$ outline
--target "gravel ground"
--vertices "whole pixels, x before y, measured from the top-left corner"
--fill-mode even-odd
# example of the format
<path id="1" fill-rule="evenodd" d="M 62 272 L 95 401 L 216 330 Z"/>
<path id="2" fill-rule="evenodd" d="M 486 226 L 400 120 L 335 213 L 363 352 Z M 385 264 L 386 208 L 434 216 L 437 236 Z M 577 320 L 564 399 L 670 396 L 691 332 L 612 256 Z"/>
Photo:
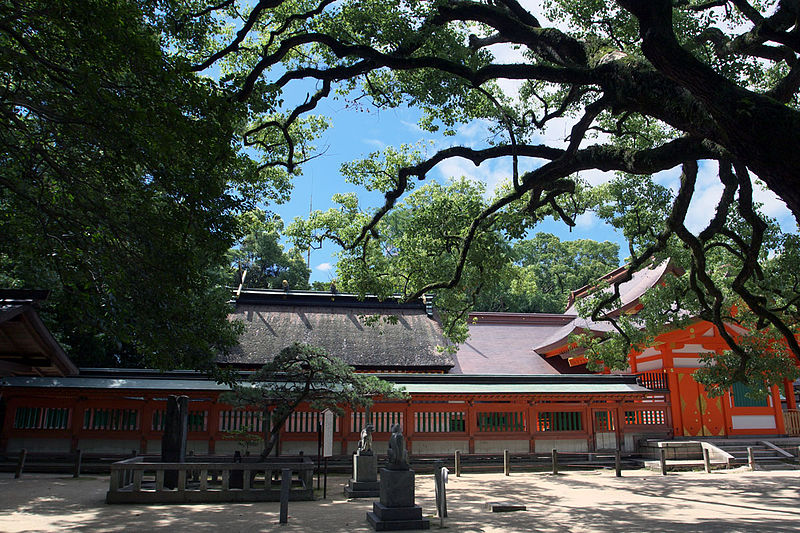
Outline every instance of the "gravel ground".
<path id="1" fill-rule="evenodd" d="M 451 476 L 447 486 L 449 518 L 445 520 L 446 530 L 462 532 L 516 532 L 613 531 L 793 532 L 800 531 L 800 472 L 752 472 L 741 469 L 711 473 L 676 473 L 665 477 L 646 471 L 625 471 L 623 478 L 615 478 L 612 471 L 594 471 L 553 475 L 539 473 L 487 474 L 466 474 L 459 478 Z M 342 491 L 346 477 L 328 477 L 328 500 L 289 503 L 289 525 L 278 525 L 279 503 L 164 505 L 108 505 L 103 502 L 108 485 L 108 476 L 73 478 L 64 475 L 28 474 L 16 481 L 10 473 L 0 478 L 0 532 L 63 531 L 160 531 L 200 533 L 206 531 L 230 533 L 250 531 L 347 532 L 371 532 L 364 515 L 371 509 L 372 500 L 345 500 Z M 435 531 L 441 525 L 434 515 L 433 475 L 418 475 L 417 480 L 417 500 Z M 527 505 L 526 511 L 492 513 L 485 508 L 489 501 Z"/>

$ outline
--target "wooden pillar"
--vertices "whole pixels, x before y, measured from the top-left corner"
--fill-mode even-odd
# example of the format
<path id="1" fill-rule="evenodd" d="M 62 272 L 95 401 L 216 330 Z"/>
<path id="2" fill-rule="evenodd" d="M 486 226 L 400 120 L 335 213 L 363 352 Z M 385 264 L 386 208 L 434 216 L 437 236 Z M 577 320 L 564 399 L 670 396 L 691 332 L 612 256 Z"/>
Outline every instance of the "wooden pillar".
<path id="1" fill-rule="evenodd" d="M 672 421 L 674 433 L 674 436 L 683 436 L 683 424 L 679 389 L 678 380 L 678 375 L 673 368 L 669 368 L 667 376 L 671 400 L 670 405 L 672 416 Z"/>
<path id="2" fill-rule="evenodd" d="M 731 401 L 730 391 L 726 391 L 721 398 L 721 405 L 724 421 L 725 434 L 729 436 L 732 429 L 732 415 L 730 411 Z"/>
<path id="3" fill-rule="evenodd" d="M 353 411 L 350 407 L 345 407 L 343 415 L 340 422 L 341 438 L 341 447 L 340 451 L 342 455 L 348 455 L 348 447 L 349 437 L 351 433 L 351 427 L 352 423 Z"/>
<path id="4" fill-rule="evenodd" d="M 81 398 L 77 398 L 73 403 L 72 408 L 72 417 L 70 446 L 70 450 L 72 453 L 76 452 L 79 447 L 79 441 L 83 426 L 84 412 L 86 405 L 85 399 Z"/>
<path id="5" fill-rule="evenodd" d="M 413 398 L 406 401 L 404 408 L 404 425 L 403 430 L 406 440 L 407 451 L 410 455 L 413 451 L 413 442 L 415 426 L 415 412 Z"/>
<path id="6" fill-rule="evenodd" d="M 529 438 L 529 453 L 535 453 L 535 447 L 536 435 L 538 431 L 538 409 L 535 400 L 531 400 L 528 402 Z"/>
<path id="7" fill-rule="evenodd" d="M 219 431 L 221 406 L 218 402 L 218 397 L 209 405 L 209 411 L 207 423 L 208 445 L 208 455 L 214 455 L 216 451 L 215 446 Z"/>
<path id="8" fill-rule="evenodd" d="M 784 395 L 786 399 L 787 405 L 787 409 L 796 410 L 797 408 L 797 404 L 794 392 L 794 382 L 789 380 L 784 380 Z"/>
<path id="9" fill-rule="evenodd" d="M 625 433 L 623 429 L 625 423 L 624 412 L 624 405 L 622 401 L 615 402 L 613 412 L 616 443 L 616 450 L 623 450 L 625 442 Z"/>
<path id="10" fill-rule="evenodd" d="M 591 400 L 585 400 L 583 412 L 586 414 L 586 428 L 588 433 L 587 438 L 587 449 L 590 453 L 596 451 L 596 429 L 594 415 L 592 411 L 592 405 Z"/>
<path id="11" fill-rule="evenodd" d="M 785 426 L 779 390 L 777 386 L 771 386 L 771 394 L 773 405 L 777 431 L 778 434 L 782 435 L 786 434 Z"/>
<path id="12" fill-rule="evenodd" d="M 469 400 L 467 403 L 467 413 L 466 428 L 468 440 L 468 451 L 471 455 L 475 453 L 475 433 L 476 429 L 475 426 L 476 422 L 475 417 L 475 410 L 473 400 Z"/>
<path id="13" fill-rule="evenodd" d="M 5 407 L 4 419 L 3 426 L 0 430 L 0 452 L 4 452 L 7 451 L 8 440 L 12 430 L 16 412 L 17 404 L 17 398 L 13 397 L 6 402 Z"/>
<path id="14" fill-rule="evenodd" d="M 153 419 L 155 410 L 155 406 L 151 399 L 146 399 L 141 409 L 140 432 L 140 449 L 142 454 L 148 453 L 147 446 L 149 438 L 148 437 L 152 436 L 153 430 Z"/>

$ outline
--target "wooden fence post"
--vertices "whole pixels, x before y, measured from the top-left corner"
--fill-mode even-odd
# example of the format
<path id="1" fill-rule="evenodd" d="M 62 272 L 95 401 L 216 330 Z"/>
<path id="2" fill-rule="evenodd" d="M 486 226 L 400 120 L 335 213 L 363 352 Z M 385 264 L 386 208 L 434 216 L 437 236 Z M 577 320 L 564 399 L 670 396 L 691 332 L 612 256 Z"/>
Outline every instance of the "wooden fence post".
<path id="1" fill-rule="evenodd" d="M 279 523 L 284 524 L 288 523 L 288 506 L 290 491 L 292 474 L 290 469 L 282 469 L 281 474 L 280 503 L 280 508 Z"/>
<path id="2" fill-rule="evenodd" d="M 710 453 L 708 449 L 709 448 L 703 448 L 704 466 L 706 474 L 711 472 L 711 470 Z"/>
<path id="3" fill-rule="evenodd" d="M 80 474 L 82 458 L 82 453 L 80 449 L 77 449 L 75 452 L 74 466 L 73 471 L 73 478 L 79 478 Z"/>
<path id="4" fill-rule="evenodd" d="M 619 449 L 618 449 L 616 450 L 615 451 L 615 473 L 616 477 L 621 477 L 621 453 Z"/>
<path id="5" fill-rule="evenodd" d="M 24 447 L 20 452 L 16 469 L 14 478 L 18 480 L 21 476 L 24 469 L 25 462 L 27 453 L 27 451 Z"/>
<path id="6" fill-rule="evenodd" d="M 461 453 L 460 449 L 455 451 L 454 464 L 454 468 L 456 477 L 460 477 L 461 475 Z"/>
<path id="7" fill-rule="evenodd" d="M 552 474 L 557 476 L 558 472 L 558 453 L 557 449 L 552 449 Z"/>
<path id="8" fill-rule="evenodd" d="M 659 448 L 660 458 L 661 473 L 665 476 L 667 475 L 666 454 L 666 449 L 662 447 L 663 448 Z"/>
<path id="9" fill-rule="evenodd" d="M 509 450 L 505 449 L 503 453 L 504 467 L 504 475 L 509 477 L 510 473 L 510 455 Z"/>
<path id="10" fill-rule="evenodd" d="M 756 469 L 756 465 L 753 448 L 748 446 L 747 450 L 748 454 L 748 461 L 750 469 L 753 471 Z"/>

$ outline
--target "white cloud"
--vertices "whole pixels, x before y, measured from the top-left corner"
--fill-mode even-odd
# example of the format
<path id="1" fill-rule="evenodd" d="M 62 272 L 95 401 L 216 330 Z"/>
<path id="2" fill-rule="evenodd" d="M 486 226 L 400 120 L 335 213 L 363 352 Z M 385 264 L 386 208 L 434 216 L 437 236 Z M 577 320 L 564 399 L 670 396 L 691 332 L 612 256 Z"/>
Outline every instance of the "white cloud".
<path id="1" fill-rule="evenodd" d="M 421 132 L 423 132 L 422 128 L 416 123 L 400 119 L 399 123 L 406 127 L 407 129 L 416 133 Z"/>
<path id="2" fill-rule="evenodd" d="M 599 219 L 593 212 L 587 212 L 577 216 L 575 219 L 575 229 L 580 230 L 588 230 L 598 228 L 604 225 L 604 222 Z"/>
<path id="3" fill-rule="evenodd" d="M 362 139 L 362 142 L 368 145 L 374 146 L 375 147 L 379 150 L 381 150 L 385 149 L 387 145 L 383 141 L 376 139 Z"/>
<path id="4" fill-rule="evenodd" d="M 579 177 L 586 181 L 591 186 L 596 186 L 610 181 L 614 176 L 614 172 L 608 171 L 603 171 L 596 169 L 582 170 L 578 173 Z"/>
<path id="5" fill-rule="evenodd" d="M 471 161 L 461 158 L 451 158 L 441 162 L 437 167 L 443 179 L 454 179 L 462 177 L 476 181 L 483 182 L 486 186 L 486 196 L 491 196 L 498 185 L 503 182 L 510 179 L 512 174 L 510 160 L 503 160 L 487 161 L 476 167 Z"/>
<path id="6" fill-rule="evenodd" d="M 315 265 L 315 270 L 317 270 L 323 272 L 328 272 L 332 270 L 334 265 L 330 265 L 332 264 L 328 262 L 324 262 L 320 264 L 316 266 Z"/>
<path id="7" fill-rule="evenodd" d="M 783 232 L 792 233 L 797 231 L 797 224 L 793 215 L 784 202 L 775 193 L 770 190 L 759 180 L 755 180 L 753 187 L 753 191 L 754 201 L 762 204 L 761 209 L 762 213 L 777 220 Z"/>

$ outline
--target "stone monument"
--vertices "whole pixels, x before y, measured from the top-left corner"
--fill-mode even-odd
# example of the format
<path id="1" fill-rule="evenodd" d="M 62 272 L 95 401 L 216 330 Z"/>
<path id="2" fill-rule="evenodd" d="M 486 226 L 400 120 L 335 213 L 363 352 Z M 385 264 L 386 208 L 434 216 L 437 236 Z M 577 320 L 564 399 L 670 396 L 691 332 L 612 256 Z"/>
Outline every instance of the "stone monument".
<path id="1" fill-rule="evenodd" d="M 367 513 L 367 520 L 375 531 L 396 530 L 430 529 L 430 521 L 422 517 L 422 508 L 415 504 L 415 472 L 410 469 L 404 437 L 400 426 L 396 424 L 392 428 L 392 432 L 389 440 L 388 457 L 388 465 L 380 471 L 380 502 L 373 502 L 373 511 Z"/>
<path id="2" fill-rule="evenodd" d="M 377 467 L 377 456 L 372 449 L 372 435 L 374 428 L 373 424 L 368 424 L 362 430 L 360 439 L 357 450 L 353 456 L 353 476 L 345 487 L 344 492 L 348 498 L 363 498 L 368 497 L 373 498 L 379 496 L 379 487 Z"/>
<path id="3" fill-rule="evenodd" d="M 188 426 L 188 397 L 171 395 L 167 399 L 167 404 L 164 422 L 164 433 L 162 438 L 161 457 L 162 462 L 185 463 Z M 177 487 L 178 475 L 178 470 L 166 470 L 164 476 L 164 486 L 171 489 Z"/>

